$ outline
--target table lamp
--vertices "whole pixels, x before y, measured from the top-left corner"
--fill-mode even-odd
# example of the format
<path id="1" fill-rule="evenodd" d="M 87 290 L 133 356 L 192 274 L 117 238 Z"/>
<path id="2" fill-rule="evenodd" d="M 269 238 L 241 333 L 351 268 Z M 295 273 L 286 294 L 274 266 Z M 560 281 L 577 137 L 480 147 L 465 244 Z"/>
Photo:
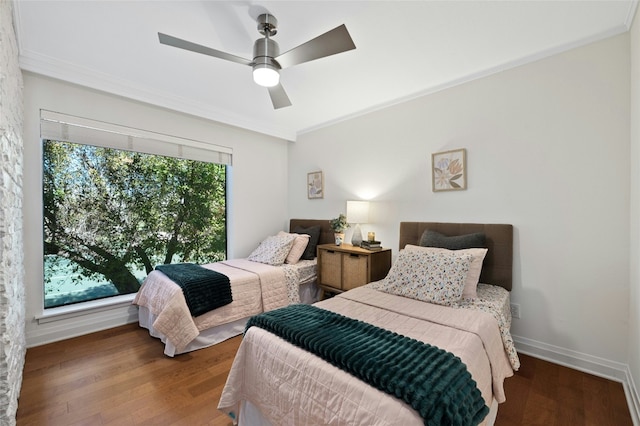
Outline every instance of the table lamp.
<path id="1" fill-rule="evenodd" d="M 355 246 L 360 246 L 363 240 L 360 224 L 369 222 L 369 201 L 347 201 L 347 206 L 346 210 L 347 214 L 347 222 L 355 225 L 353 232 L 351 243 Z"/>

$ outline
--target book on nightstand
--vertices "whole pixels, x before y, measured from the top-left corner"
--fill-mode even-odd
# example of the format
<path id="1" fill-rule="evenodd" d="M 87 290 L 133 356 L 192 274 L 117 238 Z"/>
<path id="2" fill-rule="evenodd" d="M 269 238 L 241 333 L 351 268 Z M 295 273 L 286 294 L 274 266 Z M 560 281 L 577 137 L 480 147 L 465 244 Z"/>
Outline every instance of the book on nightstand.
<path id="1" fill-rule="evenodd" d="M 381 242 L 379 241 L 362 241 L 361 246 L 361 248 L 373 251 L 382 249 Z"/>

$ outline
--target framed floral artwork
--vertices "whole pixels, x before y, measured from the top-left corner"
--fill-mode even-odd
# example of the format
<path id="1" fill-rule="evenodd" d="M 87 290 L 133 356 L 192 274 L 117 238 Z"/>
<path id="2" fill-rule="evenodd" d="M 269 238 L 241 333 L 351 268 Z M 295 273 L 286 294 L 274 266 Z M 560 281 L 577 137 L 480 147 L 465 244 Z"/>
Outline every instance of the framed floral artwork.
<path id="1" fill-rule="evenodd" d="M 467 184 L 466 161 L 466 149 L 456 149 L 432 154 L 432 184 L 433 192 L 445 191 L 462 190 L 466 189 Z"/>
<path id="2" fill-rule="evenodd" d="M 322 199 L 324 195 L 323 172 L 321 171 L 312 172 L 307 174 L 307 194 L 309 199 Z"/>

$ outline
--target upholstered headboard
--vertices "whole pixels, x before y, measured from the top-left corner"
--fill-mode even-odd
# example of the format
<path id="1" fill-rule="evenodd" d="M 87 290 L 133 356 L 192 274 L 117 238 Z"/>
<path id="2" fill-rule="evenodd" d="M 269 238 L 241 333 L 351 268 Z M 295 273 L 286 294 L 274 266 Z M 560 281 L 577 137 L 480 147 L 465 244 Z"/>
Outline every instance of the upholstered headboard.
<path id="1" fill-rule="evenodd" d="M 417 222 L 401 222 L 399 244 L 400 250 L 407 244 L 418 245 L 423 232 L 428 229 L 438 232 L 447 236 L 455 236 L 481 232 L 486 235 L 486 246 L 489 250 L 484 260 L 480 282 L 500 286 L 510 291 L 512 287 L 513 243 L 513 226 L 508 224 L 481 224 L 459 223 Z"/>
<path id="2" fill-rule="evenodd" d="M 289 231 L 291 231 L 298 226 L 305 228 L 318 225 L 321 226 L 321 232 L 318 244 L 326 244 L 335 242 L 334 232 L 330 227 L 330 220 L 306 219 L 290 219 Z"/>

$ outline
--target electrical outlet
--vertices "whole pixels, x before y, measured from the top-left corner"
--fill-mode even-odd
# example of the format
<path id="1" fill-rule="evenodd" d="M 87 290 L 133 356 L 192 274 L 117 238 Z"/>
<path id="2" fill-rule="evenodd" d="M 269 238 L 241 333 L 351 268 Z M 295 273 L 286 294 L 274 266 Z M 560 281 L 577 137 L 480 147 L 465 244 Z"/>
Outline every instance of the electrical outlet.
<path id="1" fill-rule="evenodd" d="M 512 318 L 520 318 L 520 305 L 518 304 L 511 304 L 510 306 Z"/>

